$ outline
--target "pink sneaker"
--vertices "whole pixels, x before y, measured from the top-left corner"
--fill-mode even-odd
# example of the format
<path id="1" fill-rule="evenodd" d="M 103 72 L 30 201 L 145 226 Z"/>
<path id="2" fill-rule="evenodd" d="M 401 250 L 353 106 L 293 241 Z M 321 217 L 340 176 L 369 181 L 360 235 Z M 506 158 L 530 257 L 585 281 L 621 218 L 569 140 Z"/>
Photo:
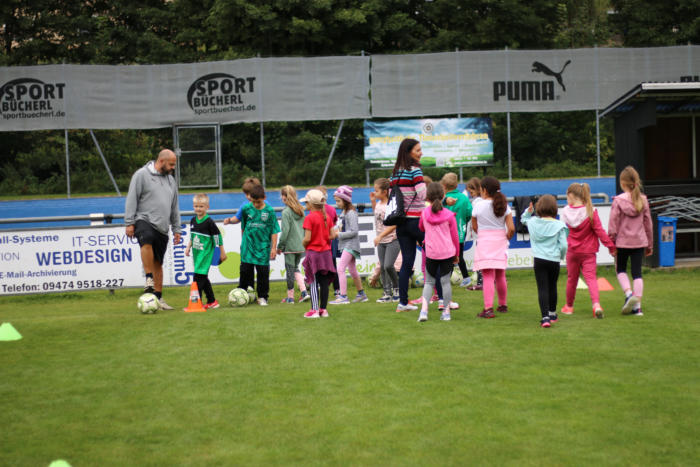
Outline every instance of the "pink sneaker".
<path id="1" fill-rule="evenodd" d="M 604 312 L 602 308 L 599 303 L 595 303 L 592 308 L 593 314 L 594 317 L 598 319 L 603 319 L 604 317 Z"/>
<path id="2" fill-rule="evenodd" d="M 574 313 L 574 308 L 567 305 L 566 305 L 561 309 L 561 313 L 568 315 L 570 315 Z"/>
<path id="3" fill-rule="evenodd" d="M 325 309 L 320 309 L 319 312 L 319 316 L 325 318 L 329 317 L 329 314 L 327 310 Z"/>
<path id="4" fill-rule="evenodd" d="M 304 315 L 305 318 L 320 318 L 320 314 L 318 310 L 311 310 L 307 312 Z"/>
<path id="5" fill-rule="evenodd" d="M 438 298 L 437 294 L 433 294 L 433 295 L 430 300 L 430 304 L 434 303 L 439 301 L 439 296 Z"/>
<path id="6" fill-rule="evenodd" d="M 423 300 L 422 297 L 419 297 L 419 298 L 412 300 L 409 301 L 409 304 L 414 305 L 421 305 Z"/>

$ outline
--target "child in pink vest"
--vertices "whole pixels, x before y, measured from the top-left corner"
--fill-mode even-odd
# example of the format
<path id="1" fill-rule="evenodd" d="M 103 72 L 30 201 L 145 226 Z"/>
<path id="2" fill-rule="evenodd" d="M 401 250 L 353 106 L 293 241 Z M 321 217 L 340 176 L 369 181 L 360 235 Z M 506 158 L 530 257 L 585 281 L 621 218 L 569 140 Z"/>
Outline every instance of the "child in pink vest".
<path id="1" fill-rule="evenodd" d="M 618 280 L 625 294 L 625 300 L 622 309 L 622 314 L 642 315 L 641 306 L 641 298 L 643 293 L 642 262 L 643 257 L 651 255 L 653 247 L 652 224 L 649 205 L 646 197 L 641 192 L 641 183 L 639 175 L 633 167 L 628 166 L 621 172 L 619 180 L 623 193 L 615 197 L 613 201 L 608 227 L 608 235 L 615 244 L 617 251 L 616 271 Z M 633 285 L 631 285 L 626 272 L 628 259 L 630 260 Z"/>

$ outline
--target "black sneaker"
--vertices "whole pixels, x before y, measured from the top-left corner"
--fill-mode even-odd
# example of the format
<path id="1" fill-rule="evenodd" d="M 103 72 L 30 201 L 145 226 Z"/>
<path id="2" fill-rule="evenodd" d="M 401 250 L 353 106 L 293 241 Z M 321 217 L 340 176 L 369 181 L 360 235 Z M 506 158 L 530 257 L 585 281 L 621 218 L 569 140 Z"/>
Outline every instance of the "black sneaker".
<path id="1" fill-rule="evenodd" d="M 549 312 L 549 317 L 550 323 L 554 323 L 558 321 L 558 317 L 556 312 Z"/>
<path id="2" fill-rule="evenodd" d="M 633 295 L 625 296 L 625 300 L 622 309 L 622 313 L 623 315 L 630 314 L 632 313 L 634 308 L 639 304 L 639 298 Z"/>
<path id="3" fill-rule="evenodd" d="M 544 317 L 541 319 L 540 326 L 543 328 L 547 328 L 551 327 L 550 320 L 550 318 L 548 317 Z"/>
<path id="4" fill-rule="evenodd" d="M 634 316 L 643 316 L 643 313 L 641 307 L 635 310 L 632 310 L 632 312 L 630 314 Z"/>

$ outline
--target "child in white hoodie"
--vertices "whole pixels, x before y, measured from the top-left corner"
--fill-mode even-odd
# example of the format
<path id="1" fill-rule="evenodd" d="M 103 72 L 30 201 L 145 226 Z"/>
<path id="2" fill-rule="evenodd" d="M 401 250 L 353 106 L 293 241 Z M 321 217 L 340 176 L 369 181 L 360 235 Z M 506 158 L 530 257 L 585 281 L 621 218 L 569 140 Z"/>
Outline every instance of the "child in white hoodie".
<path id="1" fill-rule="evenodd" d="M 423 322 L 428 320 L 428 305 L 430 301 L 435 283 L 438 277 L 442 286 L 442 296 L 445 304 L 451 303 L 451 276 L 454 265 L 458 263 L 460 251 L 456 219 L 453 212 L 443 207 L 441 200 L 445 197 L 441 183 L 433 182 L 427 186 L 426 200 L 432 204 L 423 210 L 419 222 L 419 229 L 425 233 L 425 281 L 423 291 L 422 306 L 418 321 Z M 444 321 L 451 321 L 450 306 L 445 306 L 440 319 Z"/>

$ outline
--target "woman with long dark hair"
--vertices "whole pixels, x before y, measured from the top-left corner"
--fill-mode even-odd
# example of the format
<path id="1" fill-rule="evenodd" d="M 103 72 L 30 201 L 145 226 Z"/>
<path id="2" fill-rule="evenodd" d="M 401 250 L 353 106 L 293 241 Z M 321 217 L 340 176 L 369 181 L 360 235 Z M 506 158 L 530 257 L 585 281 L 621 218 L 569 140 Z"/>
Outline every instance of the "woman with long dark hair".
<path id="1" fill-rule="evenodd" d="M 404 207 L 406 214 L 405 222 L 397 226 L 396 232 L 400 247 L 403 260 L 399 275 L 399 304 L 396 310 L 398 312 L 417 310 L 417 307 L 409 303 L 408 298 L 409 283 L 415 259 L 417 243 L 423 245 L 424 233 L 419 228 L 419 219 L 425 206 L 426 186 L 423 179 L 423 174 L 420 164 L 420 160 L 422 156 L 422 150 L 418 140 L 407 138 L 402 141 L 399 148 L 397 158 L 391 178 L 391 185 L 399 187 L 403 195 Z"/>

